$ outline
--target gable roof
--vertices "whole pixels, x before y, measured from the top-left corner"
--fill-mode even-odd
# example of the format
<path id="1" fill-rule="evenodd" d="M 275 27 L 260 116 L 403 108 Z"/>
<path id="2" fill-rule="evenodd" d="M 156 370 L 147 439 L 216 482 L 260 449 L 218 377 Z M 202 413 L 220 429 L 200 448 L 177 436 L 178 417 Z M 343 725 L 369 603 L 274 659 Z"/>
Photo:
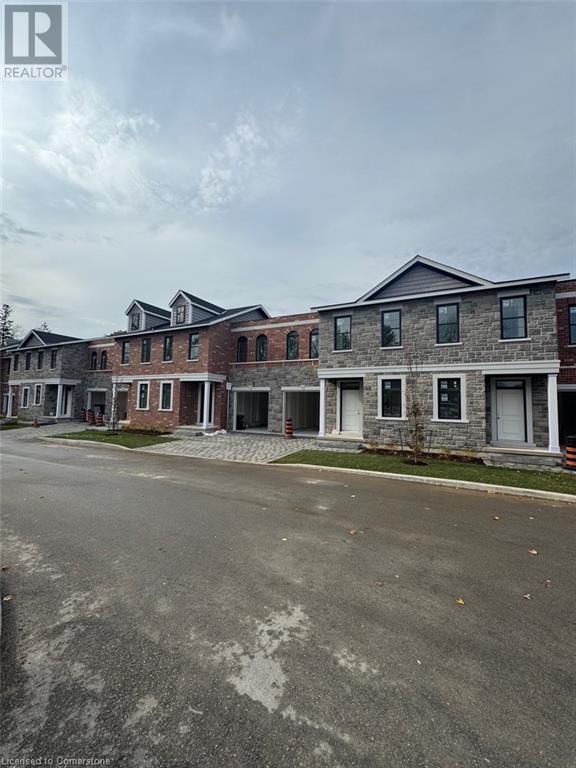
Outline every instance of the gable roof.
<path id="1" fill-rule="evenodd" d="M 204 300 L 184 290 L 180 289 L 169 303 L 170 308 L 181 294 L 183 296 L 191 303 L 203 308 L 214 314 L 220 314 L 225 311 L 224 308 Z"/>
<path id="2" fill-rule="evenodd" d="M 167 310 L 137 299 L 134 299 L 129 306 L 125 314 L 129 314 L 135 303 L 144 313 L 155 315 L 162 318 L 169 319 L 171 315 L 170 310 Z"/>
<path id="3" fill-rule="evenodd" d="M 128 337 L 138 335 L 152 335 L 156 333 L 164 332 L 168 329 L 171 331 L 181 331 L 193 328 L 205 328 L 231 319 L 235 317 L 239 317 L 250 312 L 260 312 L 263 319 L 271 318 L 269 314 L 262 305 L 249 305 L 249 306 L 233 308 L 227 310 L 223 310 L 212 318 L 207 318 L 198 322 L 187 323 L 182 325 L 174 326 L 167 324 L 163 324 L 147 330 L 131 331 L 115 334 L 116 338 Z"/>
<path id="4" fill-rule="evenodd" d="M 46 346 L 67 342 L 77 341 L 81 341 L 81 339 L 77 337 L 68 336 L 54 333 L 37 329 L 32 329 L 21 341 L 18 346 L 18 348 L 22 348 L 31 336 L 36 336 L 36 337 L 40 343 L 39 345 Z"/>

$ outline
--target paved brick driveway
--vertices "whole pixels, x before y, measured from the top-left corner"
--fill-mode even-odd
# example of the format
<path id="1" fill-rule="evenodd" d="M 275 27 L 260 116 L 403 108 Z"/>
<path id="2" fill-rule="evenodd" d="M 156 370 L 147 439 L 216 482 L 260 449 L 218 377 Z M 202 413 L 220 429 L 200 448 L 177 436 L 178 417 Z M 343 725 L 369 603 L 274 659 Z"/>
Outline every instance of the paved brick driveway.
<path id="1" fill-rule="evenodd" d="M 253 463 L 267 463 L 281 457 L 300 450 L 318 448 L 318 441 L 312 438 L 295 438 L 290 440 L 277 436 L 249 434 L 223 434 L 224 435 L 190 437 L 180 439 L 176 442 L 155 446 L 151 446 L 143 450 L 153 453 Z"/>

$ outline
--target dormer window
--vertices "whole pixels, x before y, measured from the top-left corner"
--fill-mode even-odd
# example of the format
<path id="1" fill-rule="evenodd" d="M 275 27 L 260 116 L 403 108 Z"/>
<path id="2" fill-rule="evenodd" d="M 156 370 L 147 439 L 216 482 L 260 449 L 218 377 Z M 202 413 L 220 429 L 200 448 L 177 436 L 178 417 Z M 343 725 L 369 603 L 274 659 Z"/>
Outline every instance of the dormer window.
<path id="1" fill-rule="evenodd" d="M 175 320 L 175 324 L 184 324 L 186 319 L 186 304 L 180 304 L 175 307 L 175 315 L 174 313 Z"/>
<path id="2" fill-rule="evenodd" d="M 136 311 L 130 314 L 130 331 L 136 331 L 140 329 L 141 317 L 141 313 Z"/>

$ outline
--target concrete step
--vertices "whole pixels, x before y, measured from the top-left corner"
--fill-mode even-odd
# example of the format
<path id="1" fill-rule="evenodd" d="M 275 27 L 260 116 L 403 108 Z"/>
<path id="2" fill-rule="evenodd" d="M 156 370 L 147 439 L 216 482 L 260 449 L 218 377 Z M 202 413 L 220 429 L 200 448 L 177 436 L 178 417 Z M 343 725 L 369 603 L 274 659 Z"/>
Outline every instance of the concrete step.
<path id="1" fill-rule="evenodd" d="M 360 453 L 363 449 L 363 442 L 357 439 L 327 438 L 318 438 L 318 448 L 322 450 L 339 452 L 354 453 Z"/>

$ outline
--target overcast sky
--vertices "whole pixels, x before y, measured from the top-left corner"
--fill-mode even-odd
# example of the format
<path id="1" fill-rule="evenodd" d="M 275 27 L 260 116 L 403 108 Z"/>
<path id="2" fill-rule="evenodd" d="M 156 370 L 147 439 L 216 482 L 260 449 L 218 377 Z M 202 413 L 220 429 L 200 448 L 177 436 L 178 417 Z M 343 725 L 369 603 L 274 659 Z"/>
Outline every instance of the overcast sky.
<path id="1" fill-rule="evenodd" d="M 66 84 L 5 83 L 3 89 L 3 295 L 15 308 L 15 321 L 25 328 L 47 321 L 53 331 L 90 336 L 124 327 L 124 311 L 134 297 L 165 306 L 180 287 L 225 307 L 261 303 L 273 314 L 304 311 L 313 305 L 355 299 L 417 253 L 495 280 L 575 270 L 576 5 L 569 3 L 505 2 L 457 3 L 225 3 L 70 3 L 70 79 Z"/>

